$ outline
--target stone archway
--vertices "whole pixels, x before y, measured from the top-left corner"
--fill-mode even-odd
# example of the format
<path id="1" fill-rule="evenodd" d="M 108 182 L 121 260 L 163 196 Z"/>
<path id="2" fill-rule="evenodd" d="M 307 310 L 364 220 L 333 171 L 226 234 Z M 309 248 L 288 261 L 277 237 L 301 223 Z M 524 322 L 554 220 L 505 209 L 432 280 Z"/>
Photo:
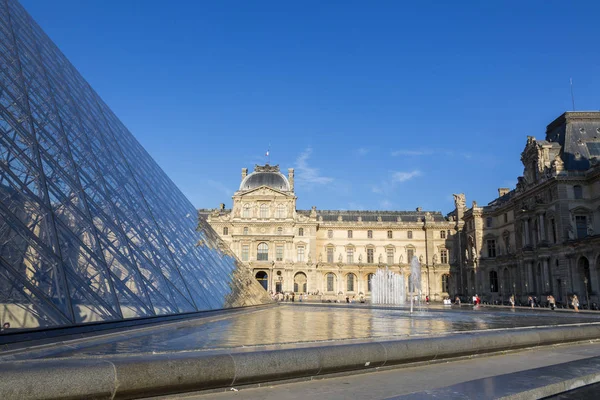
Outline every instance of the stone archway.
<path id="1" fill-rule="evenodd" d="M 294 275 L 294 292 L 297 293 L 306 293 L 307 291 L 307 278 L 306 274 L 302 272 L 299 272 Z"/>
<path id="2" fill-rule="evenodd" d="M 265 290 L 268 290 L 268 274 L 264 271 L 258 271 L 255 276 L 256 279 L 261 285 Z"/>

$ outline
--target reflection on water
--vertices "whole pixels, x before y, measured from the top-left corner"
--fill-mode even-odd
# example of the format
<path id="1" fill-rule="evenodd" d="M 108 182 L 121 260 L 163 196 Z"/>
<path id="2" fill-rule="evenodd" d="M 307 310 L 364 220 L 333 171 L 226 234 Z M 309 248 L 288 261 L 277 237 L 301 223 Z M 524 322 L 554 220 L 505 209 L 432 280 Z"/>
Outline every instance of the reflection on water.
<path id="1" fill-rule="evenodd" d="M 459 311 L 441 310 L 430 310 L 418 312 L 411 316 L 406 309 L 384 309 L 335 306 L 282 305 L 277 307 L 224 317 L 220 320 L 210 322 L 202 319 L 191 320 L 173 325 L 158 327 L 149 331 L 127 334 L 126 338 L 103 338 L 90 340 L 77 349 L 54 351 L 53 356 L 85 355 L 149 352 L 203 350 L 264 345 L 272 345 L 337 340 L 384 338 L 397 339 L 409 336 L 438 334 L 450 332 L 587 322 L 597 322 L 598 318 L 582 315 L 541 313 L 537 312 L 519 312 L 486 310 L 480 312 L 463 309 Z"/>

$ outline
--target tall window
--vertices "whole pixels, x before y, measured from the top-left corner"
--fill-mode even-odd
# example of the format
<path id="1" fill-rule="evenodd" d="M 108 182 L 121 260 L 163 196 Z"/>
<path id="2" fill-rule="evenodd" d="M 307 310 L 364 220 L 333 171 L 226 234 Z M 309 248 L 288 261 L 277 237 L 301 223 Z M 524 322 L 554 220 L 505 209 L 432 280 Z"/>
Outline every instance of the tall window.
<path id="1" fill-rule="evenodd" d="M 249 229 L 248 227 L 244 227 L 243 229 L 243 233 L 244 235 L 248 235 L 249 233 Z"/>
<path id="2" fill-rule="evenodd" d="M 368 284 L 368 292 L 371 292 L 372 290 L 372 279 L 374 278 L 374 274 L 370 273 L 372 274 L 368 274 L 367 278 Z"/>
<path id="3" fill-rule="evenodd" d="M 332 247 L 328 247 L 327 250 L 327 262 L 329 263 L 333 263 L 334 261 L 334 248 Z"/>
<path id="4" fill-rule="evenodd" d="M 574 185 L 576 186 L 573 186 L 574 196 L 575 199 L 582 199 L 583 197 L 583 193 L 582 186 L 578 185 Z"/>
<path id="5" fill-rule="evenodd" d="M 300 262 L 304 262 L 305 249 L 304 246 L 299 246 L 297 249 L 297 261 Z"/>
<path id="6" fill-rule="evenodd" d="M 367 237 L 370 239 L 374 238 L 373 237 L 373 232 L 372 230 L 368 230 L 367 233 Z"/>
<path id="7" fill-rule="evenodd" d="M 552 232 L 553 243 L 555 243 L 557 242 L 556 231 L 556 227 L 555 220 L 553 217 L 550 221 L 551 228 Z"/>
<path id="8" fill-rule="evenodd" d="M 487 217 L 486 220 L 486 227 L 490 228 L 491 227 L 492 227 L 493 222 L 493 218 L 491 217 Z"/>
<path id="9" fill-rule="evenodd" d="M 327 280 L 327 291 L 329 292 L 333 292 L 334 290 L 335 275 L 333 273 L 329 273 L 328 272 L 326 282 Z"/>
<path id="10" fill-rule="evenodd" d="M 393 237 L 393 232 L 390 230 L 388 230 L 387 233 L 387 237 L 388 239 L 392 239 Z"/>
<path id="11" fill-rule="evenodd" d="M 448 250 L 446 249 L 441 249 L 440 252 L 440 260 L 442 264 L 447 264 L 448 262 Z"/>
<path id="12" fill-rule="evenodd" d="M 282 235 L 283 233 L 283 229 L 282 227 L 278 227 L 277 229 L 277 233 L 278 235 Z"/>
<path id="13" fill-rule="evenodd" d="M 303 228 L 299 228 L 298 232 L 298 236 L 304 236 L 304 230 Z"/>
<path id="14" fill-rule="evenodd" d="M 249 245 L 242 245 L 242 251 L 241 255 L 242 261 L 248 261 L 249 259 Z"/>
<path id="15" fill-rule="evenodd" d="M 351 273 L 347 275 L 347 291 L 352 292 L 354 291 L 355 281 L 355 275 Z"/>
<path id="16" fill-rule="evenodd" d="M 496 257 L 496 253 L 495 240 L 487 240 L 487 249 L 488 257 L 492 257 L 490 258 Z"/>
<path id="17" fill-rule="evenodd" d="M 413 237 L 413 232 L 411 231 L 407 231 L 407 237 L 408 239 L 412 239 Z"/>
<path id="18" fill-rule="evenodd" d="M 251 216 L 251 206 L 249 204 L 245 204 L 243 207 L 243 217 L 246 218 L 250 218 Z"/>
<path id="19" fill-rule="evenodd" d="M 414 256 L 414 249 L 410 248 L 408 249 L 407 250 L 407 263 L 411 263 Z"/>
<path id="20" fill-rule="evenodd" d="M 284 250 L 284 246 L 280 244 L 279 244 L 277 245 L 276 246 L 276 261 L 283 261 Z"/>
<path id="21" fill-rule="evenodd" d="M 367 263 L 372 264 L 374 261 L 374 249 L 372 248 L 367 248 Z"/>
<path id="22" fill-rule="evenodd" d="M 328 230 L 327 233 L 328 238 L 333 238 L 333 230 Z"/>
<path id="23" fill-rule="evenodd" d="M 504 241 L 505 251 L 506 249 L 506 254 L 510 254 L 510 235 L 509 233 L 505 233 L 503 237 Z"/>
<path id="24" fill-rule="evenodd" d="M 575 216 L 576 227 L 577 233 L 577 238 L 581 239 L 587 237 L 587 220 L 586 216 Z"/>
<path id="25" fill-rule="evenodd" d="M 258 252 L 257 253 L 257 260 L 260 261 L 268 261 L 268 247 L 267 243 L 262 242 L 261 244 L 260 242 L 257 248 Z"/>
<path id="26" fill-rule="evenodd" d="M 223 235 L 228 235 L 228 227 L 224 227 L 223 230 Z"/>
<path id="27" fill-rule="evenodd" d="M 498 292 L 498 279 L 497 272 L 492 270 L 492 271 L 489 272 L 489 276 L 490 290 L 492 292 Z"/>
<path id="28" fill-rule="evenodd" d="M 387 260 L 387 264 L 389 265 L 393 265 L 394 263 L 394 249 L 392 248 L 388 248 L 387 250 L 386 248 Z"/>
<path id="29" fill-rule="evenodd" d="M 269 206 L 266 204 L 264 203 L 260 205 L 260 218 L 263 219 L 268 218 L 269 216 Z"/>
<path id="30" fill-rule="evenodd" d="M 347 232 L 348 238 L 353 238 L 353 232 L 352 230 L 348 230 Z"/>
<path id="31" fill-rule="evenodd" d="M 354 248 L 350 247 L 351 248 L 347 248 L 347 263 L 350 264 L 354 263 Z"/>
<path id="32" fill-rule="evenodd" d="M 441 239 L 445 239 L 446 237 L 446 231 L 442 230 L 444 231 L 440 231 L 440 237 Z"/>
<path id="33" fill-rule="evenodd" d="M 508 221 L 508 214 L 506 213 L 504 213 L 504 223 L 507 223 Z"/>
<path id="34" fill-rule="evenodd" d="M 449 293 L 449 281 L 450 275 L 446 274 L 445 274 L 441 276 L 442 282 L 442 291 L 446 293 Z"/>
<path id="35" fill-rule="evenodd" d="M 282 219 L 286 217 L 286 210 L 285 205 L 281 204 L 280 203 L 277 207 L 276 212 L 276 216 L 278 219 Z"/>

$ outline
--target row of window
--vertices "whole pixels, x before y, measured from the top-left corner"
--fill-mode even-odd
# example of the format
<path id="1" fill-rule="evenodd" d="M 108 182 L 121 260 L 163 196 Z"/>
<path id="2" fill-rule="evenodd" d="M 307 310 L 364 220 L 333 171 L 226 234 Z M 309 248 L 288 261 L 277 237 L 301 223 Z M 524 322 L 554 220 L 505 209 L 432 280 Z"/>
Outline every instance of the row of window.
<path id="1" fill-rule="evenodd" d="M 277 204 L 275 211 L 275 218 L 282 219 L 287 218 L 287 210 L 286 206 L 282 204 Z M 270 209 L 269 204 L 264 203 L 259 206 L 259 218 L 264 219 L 270 217 Z M 242 208 L 242 218 L 252 218 L 252 206 L 249 204 L 245 204 Z"/>
<path id="2" fill-rule="evenodd" d="M 335 291 L 336 274 L 332 273 L 328 273 L 326 276 L 326 291 L 331 292 Z M 346 291 L 351 292 L 355 291 L 355 285 L 357 281 L 356 275 L 349 273 L 346 277 Z M 441 278 L 442 291 L 449 294 L 449 287 L 450 275 L 444 274 Z M 369 274 L 367 277 L 367 291 L 370 292 L 372 291 L 372 280 L 375 274 Z"/>
<path id="3" fill-rule="evenodd" d="M 447 236 L 447 231 L 443 230 L 444 231 L 440 231 L 440 238 L 445 239 Z M 392 239 L 394 234 L 392 230 L 388 230 L 387 233 L 387 237 L 388 239 Z M 353 238 L 354 232 L 353 230 L 348 230 L 347 233 L 347 237 L 349 238 Z M 371 230 L 367 230 L 367 238 L 371 239 L 372 237 L 373 239 L 373 231 Z M 407 231 L 407 238 L 412 240 L 413 236 L 413 231 Z M 327 234 L 328 238 L 333 238 L 333 230 L 328 230 Z M 449 231 L 448 234 L 449 236 Z"/>
<path id="4" fill-rule="evenodd" d="M 225 236 L 229 235 L 229 231 L 228 227 L 224 227 L 223 230 L 223 235 Z M 299 228 L 298 231 L 298 236 L 304 236 L 304 228 Z M 244 227 L 243 230 L 243 235 L 248 235 L 249 233 L 249 229 L 248 227 Z M 278 227 L 277 229 L 277 233 L 278 235 L 282 235 L 283 233 L 283 229 L 282 227 Z"/>
<path id="5" fill-rule="evenodd" d="M 267 243 L 262 242 L 257 245 L 257 261 L 269 261 L 269 247 Z M 275 247 L 275 261 L 283 261 L 284 255 L 284 244 L 277 244 Z M 346 264 L 355 264 L 355 249 L 351 247 L 346 249 Z M 297 262 L 305 262 L 305 246 L 297 246 Z M 249 261 L 249 245 L 245 244 L 242 247 L 241 257 L 243 261 Z M 334 247 L 327 247 L 327 263 L 331 264 L 335 262 L 334 257 Z M 395 264 L 394 259 L 394 249 L 386 249 L 387 264 Z M 375 262 L 374 257 L 374 248 L 367 248 L 367 263 L 372 264 Z M 447 249 L 442 249 L 440 252 L 440 260 L 442 264 L 448 264 L 448 253 Z M 414 256 L 414 249 L 407 249 L 407 261 L 409 262 Z"/>

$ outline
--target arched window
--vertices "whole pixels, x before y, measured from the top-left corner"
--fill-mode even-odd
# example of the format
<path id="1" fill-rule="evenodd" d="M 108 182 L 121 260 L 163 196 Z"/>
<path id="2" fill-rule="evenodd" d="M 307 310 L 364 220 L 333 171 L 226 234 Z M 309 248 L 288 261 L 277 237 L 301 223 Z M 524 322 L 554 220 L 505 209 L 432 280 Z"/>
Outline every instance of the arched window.
<path id="1" fill-rule="evenodd" d="M 286 218 L 286 210 L 285 205 L 281 204 L 278 204 L 276 212 L 277 218 L 281 219 Z"/>
<path id="2" fill-rule="evenodd" d="M 256 273 L 255 277 L 257 280 L 266 291 L 268 288 L 268 275 L 267 273 L 263 271 L 260 271 Z"/>
<path id="3" fill-rule="evenodd" d="M 354 291 L 355 281 L 356 278 L 354 274 L 351 273 L 347 275 L 347 291 L 352 292 Z"/>
<path id="4" fill-rule="evenodd" d="M 411 263 L 414 256 L 414 251 L 416 250 L 412 247 L 408 247 L 410 248 L 407 248 L 407 263 L 409 264 Z"/>
<path id="5" fill-rule="evenodd" d="M 370 273 L 372 274 L 368 274 L 367 278 L 368 286 L 368 292 L 371 292 L 372 290 L 372 279 L 374 278 L 374 274 Z"/>
<path id="6" fill-rule="evenodd" d="M 332 273 L 328 273 L 326 277 L 327 285 L 327 290 L 328 292 L 332 292 L 334 291 L 335 275 Z"/>
<path id="7" fill-rule="evenodd" d="M 576 186 L 573 186 L 574 196 L 575 199 L 582 199 L 583 197 L 583 193 L 582 186 L 578 185 L 574 185 Z"/>
<path id="8" fill-rule="evenodd" d="M 266 204 L 264 203 L 260 205 L 260 218 L 263 219 L 268 218 L 269 216 L 269 206 Z"/>
<path id="9" fill-rule="evenodd" d="M 277 233 L 278 235 L 282 235 L 283 231 L 283 228 L 282 227 L 278 227 L 277 229 Z"/>
<path id="10" fill-rule="evenodd" d="M 258 249 L 257 256 L 257 260 L 260 261 L 268 261 L 268 244 L 263 242 L 258 244 L 257 251 Z"/>
<path id="11" fill-rule="evenodd" d="M 446 274 L 445 274 L 441 276 L 442 282 L 441 280 L 442 288 L 442 292 L 449 293 L 449 285 L 450 275 Z"/>
<path id="12" fill-rule="evenodd" d="M 246 218 L 250 218 L 251 216 L 251 206 L 249 204 L 245 204 L 243 207 L 243 217 Z"/>
<path id="13" fill-rule="evenodd" d="M 303 228 L 299 228 L 298 232 L 298 236 L 304 236 L 304 230 Z"/>
<path id="14" fill-rule="evenodd" d="M 489 272 L 489 276 L 490 290 L 492 292 L 498 292 L 498 279 L 497 272 L 492 270 L 492 271 Z"/>
<path id="15" fill-rule="evenodd" d="M 300 272 L 298 272 L 294 277 L 294 292 L 298 293 L 299 292 L 303 293 L 307 292 L 307 277 L 304 273 Z"/>
<path id="16" fill-rule="evenodd" d="M 243 230 L 243 235 L 248 235 L 249 233 L 249 229 L 248 227 L 244 227 Z"/>
<path id="17" fill-rule="evenodd" d="M 228 235 L 228 227 L 223 227 L 223 235 Z"/>

